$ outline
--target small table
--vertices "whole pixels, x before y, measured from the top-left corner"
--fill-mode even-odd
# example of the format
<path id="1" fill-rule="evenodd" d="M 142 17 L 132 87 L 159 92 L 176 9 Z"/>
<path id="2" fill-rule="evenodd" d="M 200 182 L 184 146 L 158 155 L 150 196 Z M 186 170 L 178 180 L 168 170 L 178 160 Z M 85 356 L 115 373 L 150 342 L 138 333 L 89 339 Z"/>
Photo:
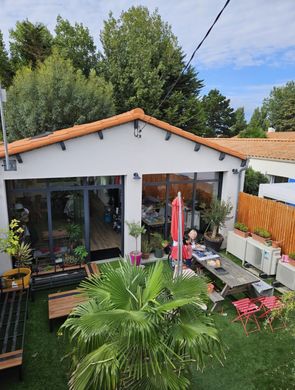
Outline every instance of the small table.
<path id="1" fill-rule="evenodd" d="M 221 266 L 224 271 L 223 272 L 207 264 L 207 260 L 201 260 L 193 251 L 193 256 L 199 264 L 203 266 L 206 269 L 213 275 L 224 283 L 224 287 L 220 294 L 224 298 L 228 295 L 234 294 L 242 292 L 248 291 L 252 284 L 261 280 L 246 270 L 234 263 L 230 260 L 219 255 Z M 213 304 L 212 311 L 216 308 L 217 304 Z M 210 249 L 215 255 L 217 253 Z"/>
<path id="2" fill-rule="evenodd" d="M 163 227 L 165 223 L 165 219 L 164 218 L 160 218 L 156 219 L 153 221 L 150 220 L 145 218 L 142 218 L 142 221 L 143 223 L 146 227 L 147 228 L 148 242 L 150 242 L 151 228 L 159 228 Z"/>

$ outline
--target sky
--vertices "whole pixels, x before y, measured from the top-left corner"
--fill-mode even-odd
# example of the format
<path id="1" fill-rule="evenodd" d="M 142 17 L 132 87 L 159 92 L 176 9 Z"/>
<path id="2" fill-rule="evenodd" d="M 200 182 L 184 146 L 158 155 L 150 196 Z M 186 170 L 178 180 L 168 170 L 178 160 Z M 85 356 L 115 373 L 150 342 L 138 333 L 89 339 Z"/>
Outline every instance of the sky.
<path id="1" fill-rule="evenodd" d="M 295 0 L 232 0 L 228 6 L 205 42 L 194 58 L 193 65 L 197 71 L 199 78 L 204 80 L 205 87 L 201 93 L 206 94 L 210 89 L 217 88 L 230 100 L 233 108 L 244 106 L 247 119 L 249 119 L 254 109 L 262 104 L 263 99 L 267 97 L 274 86 L 282 86 L 288 81 L 295 79 Z M 88 27 L 95 40 L 98 49 L 100 49 L 99 33 L 111 10 L 116 18 L 131 6 L 142 5 L 146 6 L 152 11 L 157 8 L 163 20 L 169 23 L 188 59 L 195 48 L 201 40 L 225 2 L 225 0 L 143 0 L 139 1 L 127 0 L 0 0 L 0 27 L 7 45 L 9 41 L 9 30 L 15 26 L 16 21 L 27 18 L 33 22 L 42 22 L 53 32 L 58 14 L 72 22 L 82 23 Z"/>

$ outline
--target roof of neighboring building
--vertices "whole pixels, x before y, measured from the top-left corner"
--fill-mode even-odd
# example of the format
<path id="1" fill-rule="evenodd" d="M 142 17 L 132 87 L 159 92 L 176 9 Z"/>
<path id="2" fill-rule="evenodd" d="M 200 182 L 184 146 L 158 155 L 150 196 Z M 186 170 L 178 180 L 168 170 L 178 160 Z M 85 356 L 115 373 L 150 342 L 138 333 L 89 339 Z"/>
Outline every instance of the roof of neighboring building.
<path id="1" fill-rule="evenodd" d="M 26 138 L 12 142 L 8 146 L 9 155 L 19 154 L 60 142 L 97 132 L 135 120 L 140 120 L 147 123 L 192 141 L 238 158 L 243 160 L 247 158 L 243 153 L 235 150 L 231 150 L 229 147 L 217 144 L 210 139 L 206 139 L 198 136 L 150 116 L 146 115 L 142 109 L 136 108 L 128 112 L 90 123 L 81 125 L 77 125 L 70 128 L 55 131 L 45 136 L 37 138 L 37 137 Z M 0 158 L 4 156 L 4 146 L 0 144 Z"/>
<path id="2" fill-rule="evenodd" d="M 295 131 L 278 132 L 276 131 L 274 132 L 267 132 L 266 134 L 268 139 L 291 139 L 295 140 Z"/>
<path id="3" fill-rule="evenodd" d="M 295 161 L 295 139 L 285 139 L 281 138 L 277 139 L 251 138 L 218 138 L 210 139 L 218 145 L 230 148 L 244 154 L 249 158 L 254 157 L 267 159 L 274 160 L 282 160 Z"/>

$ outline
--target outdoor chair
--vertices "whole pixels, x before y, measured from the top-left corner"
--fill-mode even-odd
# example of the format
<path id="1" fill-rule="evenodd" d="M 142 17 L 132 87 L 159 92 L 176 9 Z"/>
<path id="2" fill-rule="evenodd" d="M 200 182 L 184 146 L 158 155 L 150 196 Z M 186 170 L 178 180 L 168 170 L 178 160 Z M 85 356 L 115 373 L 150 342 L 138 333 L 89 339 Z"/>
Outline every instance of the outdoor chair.
<path id="1" fill-rule="evenodd" d="M 240 321 L 241 321 L 244 330 L 246 335 L 248 336 L 249 334 L 253 332 L 260 331 L 260 326 L 258 321 L 256 315 L 260 310 L 260 306 L 259 306 L 254 302 L 253 302 L 248 298 L 244 298 L 233 302 L 238 314 L 237 317 L 231 322 Z M 248 326 L 250 321 L 255 323 L 254 324 L 256 325 L 254 329 L 251 330 L 247 329 L 250 327 Z"/>
<path id="2" fill-rule="evenodd" d="M 262 314 L 257 318 L 261 319 L 265 319 L 270 327 L 271 331 L 273 332 L 278 329 L 286 328 L 286 323 L 283 319 L 282 321 L 281 319 L 282 325 L 275 328 L 273 327 L 273 323 L 276 318 L 276 317 L 272 315 L 275 310 L 282 308 L 282 303 L 279 297 L 275 296 L 270 296 L 272 297 L 262 297 L 250 300 L 254 303 L 260 303 L 260 309 L 262 310 Z"/>

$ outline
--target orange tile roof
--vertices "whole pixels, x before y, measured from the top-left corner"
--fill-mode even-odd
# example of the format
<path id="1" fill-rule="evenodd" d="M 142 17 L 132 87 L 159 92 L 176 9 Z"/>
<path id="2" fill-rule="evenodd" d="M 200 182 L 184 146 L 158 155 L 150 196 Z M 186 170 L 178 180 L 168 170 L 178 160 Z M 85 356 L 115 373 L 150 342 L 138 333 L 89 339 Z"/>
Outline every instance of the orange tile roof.
<path id="1" fill-rule="evenodd" d="M 267 138 L 270 139 L 288 139 L 286 140 L 294 139 L 295 141 L 295 131 L 277 132 L 278 131 L 274 132 L 267 132 Z"/>
<path id="2" fill-rule="evenodd" d="M 53 144 L 59 142 L 64 141 L 96 132 L 102 131 L 102 130 L 127 123 L 134 120 L 140 120 L 192 141 L 238 158 L 243 160 L 247 157 L 242 153 L 231 149 L 225 146 L 217 144 L 210 139 L 206 139 L 193 134 L 150 116 L 146 115 L 142 109 L 137 108 L 125 113 L 90 123 L 76 126 L 69 128 L 55 131 L 47 136 L 39 138 L 27 138 L 15 141 L 9 144 L 8 147 L 9 155 L 13 155 L 22 153 Z M 0 145 L 0 158 L 4 156 L 4 149 L 3 145 Z"/>
<path id="3" fill-rule="evenodd" d="M 227 147 L 237 151 L 244 154 L 248 157 L 255 157 L 267 159 L 295 161 L 295 139 L 285 139 L 281 138 L 277 139 L 245 138 L 218 138 L 210 139 L 218 145 Z"/>

